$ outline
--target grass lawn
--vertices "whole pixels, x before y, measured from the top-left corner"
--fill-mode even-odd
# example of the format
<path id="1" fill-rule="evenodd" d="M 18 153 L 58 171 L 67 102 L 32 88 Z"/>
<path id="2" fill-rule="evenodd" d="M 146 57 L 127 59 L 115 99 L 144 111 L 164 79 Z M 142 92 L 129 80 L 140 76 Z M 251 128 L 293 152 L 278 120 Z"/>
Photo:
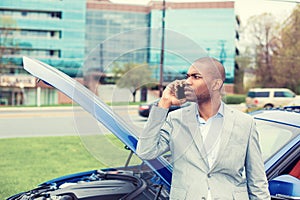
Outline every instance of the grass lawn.
<path id="1" fill-rule="evenodd" d="M 63 136 L 61 137 L 45 137 L 23 138 L 18 138 L 0 139 L 0 155 L 1 159 L 0 166 L 0 199 L 5 199 L 10 196 L 17 193 L 31 189 L 43 182 L 60 176 L 79 172 L 108 167 L 106 163 L 111 163 L 106 160 L 104 165 L 98 160 L 84 147 L 82 138 L 75 136 Z M 110 148 L 118 146 L 123 149 L 123 145 L 113 135 L 103 136 L 98 135 L 96 140 L 99 147 L 98 151 L 104 151 L 108 158 L 115 162 L 116 159 L 115 154 L 112 149 L 107 149 L 104 143 L 107 143 L 107 138 L 113 143 L 118 145 L 110 145 Z M 128 151 L 123 150 L 128 155 Z M 123 158 L 125 156 L 121 155 L 119 156 Z"/>

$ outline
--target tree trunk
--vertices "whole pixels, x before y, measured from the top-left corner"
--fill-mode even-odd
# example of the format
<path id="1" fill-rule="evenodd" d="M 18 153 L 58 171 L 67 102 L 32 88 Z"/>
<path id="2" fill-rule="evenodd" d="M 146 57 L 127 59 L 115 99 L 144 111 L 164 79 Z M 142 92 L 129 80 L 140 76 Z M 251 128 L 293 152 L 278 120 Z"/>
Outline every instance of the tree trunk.
<path id="1" fill-rule="evenodd" d="M 134 90 L 132 94 L 133 96 L 133 102 L 136 102 L 136 90 Z"/>

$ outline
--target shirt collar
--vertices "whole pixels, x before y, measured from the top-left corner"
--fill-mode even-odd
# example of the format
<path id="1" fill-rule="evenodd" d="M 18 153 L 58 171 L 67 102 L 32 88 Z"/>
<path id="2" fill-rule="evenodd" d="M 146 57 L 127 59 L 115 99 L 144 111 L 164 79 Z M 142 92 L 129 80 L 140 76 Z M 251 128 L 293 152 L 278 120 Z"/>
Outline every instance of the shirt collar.
<path id="1" fill-rule="evenodd" d="M 222 100 L 219 108 L 219 109 L 217 113 L 217 115 L 221 115 L 222 118 L 224 115 L 224 103 Z"/>
<path id="2" fill-rule="evenodd" d="M 209 119 L 216 118 L 220 118 L 224 116 L 224 103 L 222 100 L 221 103 L 217 113 L 213 116 Z M 200 124 L 205 124 L 206 122 L 199 114 L 199 112 L 197 112 L 196 116 Z"/>

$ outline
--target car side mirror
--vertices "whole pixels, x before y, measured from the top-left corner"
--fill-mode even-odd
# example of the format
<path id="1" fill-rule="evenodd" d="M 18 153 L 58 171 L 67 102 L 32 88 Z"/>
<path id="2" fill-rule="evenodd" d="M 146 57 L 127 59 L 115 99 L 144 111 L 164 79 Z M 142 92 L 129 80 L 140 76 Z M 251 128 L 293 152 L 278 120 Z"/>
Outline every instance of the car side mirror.
<path id="1" fill-rule="evenodd" d="M 269 190 L 272 198 L 275 199 L 295 199 L 299 200 L 300 198 L 300 180 L 297 178 L 290 175 L 281 175 L 269 181 Z"/>

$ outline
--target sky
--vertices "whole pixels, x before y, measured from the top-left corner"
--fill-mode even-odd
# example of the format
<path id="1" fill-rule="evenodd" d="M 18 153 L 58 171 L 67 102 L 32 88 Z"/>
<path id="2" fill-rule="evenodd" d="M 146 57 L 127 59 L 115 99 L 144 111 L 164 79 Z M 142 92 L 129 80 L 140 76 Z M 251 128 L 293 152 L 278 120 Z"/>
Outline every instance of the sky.
<path id="1" fill-rule="evenodd" d="M 274 14 L 278 19 L 278 20 L 282 19 L 283 20 L 290 14 L 292 10 L 296 5 L 298 3 L 293 3 L 296 1 L 300 4 L 300 0 L 232 0 L 233 1 L 235 1 L 235 11 L 238 16 L 239 14 L 242 24 L 244 24 L 247 22 L 248 18 L 254 15 L 258 15 L 263 13 L 266 12 L 270 12 Z M 129 4 L 140 4 L 144 5 L 148 3 L 150 1 L 148 0 L 111 0 L 111 2 Z M 225 0 L 166 0 L 166 2 L 196 2 L 194 1 L 200 2 L 223 1 Z M 287 2 L 289 1 L 294 1 L 292 2 Z"/>

